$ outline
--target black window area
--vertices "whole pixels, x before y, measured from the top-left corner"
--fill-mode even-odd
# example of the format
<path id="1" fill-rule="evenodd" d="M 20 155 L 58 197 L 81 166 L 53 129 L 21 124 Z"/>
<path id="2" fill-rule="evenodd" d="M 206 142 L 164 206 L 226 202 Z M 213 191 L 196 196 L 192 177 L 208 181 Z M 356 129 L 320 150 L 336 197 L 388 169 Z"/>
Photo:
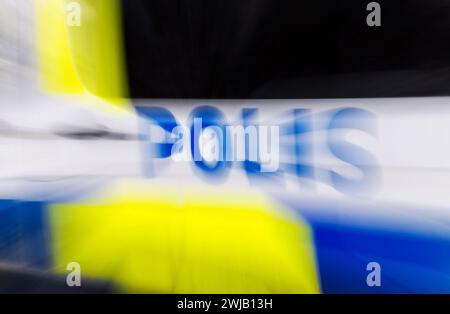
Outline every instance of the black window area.
<path id="1" fill-rule="evenodd" d="M 381 27 L 369 27 L 366 23 L 366 6 L 370 1 L 350 0 L 122 0 L 128 79 L 132 98 L 179 98 L 232 99 L 259 98 L 263 99 L 282 98 L 330 98 L 435 96 L 450 95 L 450 0 L 379 0 L 381 7 Z"/>

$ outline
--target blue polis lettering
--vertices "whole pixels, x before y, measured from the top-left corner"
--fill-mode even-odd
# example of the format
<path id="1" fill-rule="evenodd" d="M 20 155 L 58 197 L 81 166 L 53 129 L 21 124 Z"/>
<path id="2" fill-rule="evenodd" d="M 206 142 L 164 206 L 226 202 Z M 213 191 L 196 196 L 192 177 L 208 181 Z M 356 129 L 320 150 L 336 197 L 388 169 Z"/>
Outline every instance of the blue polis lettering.
<path id="1" fill-rule="evenodd" d="M 229 125 L 226 120 L 224 113 L 216 107 L 208 106 L 203 106 L 193 109 L 188 118 L 189 141 L 188 148 L 194 166 L 206 179 L 225 178 L 232 166 L 237 164 L 242 167 L 250 180 L 257 179 L 279 180 L 284 173 L 294 174 L 302 187 L 313 189 L 316 181 L 321 181 L 332 186 L 337 190 L 345 194 L 364 195 L 373 191 L 379 184 L 380 172 L 379 165 L 373 154 L 362 147 L 352 143 L 344 136 L 343 131 L 356 130 L 371 136 L 376 137 L 376 119 L 373 114 L 363 109 L 355 108 L 342 108 L 324 111 L 314 115 L 310 109 L 294 109 L 283 114 L 281 118 L 284 122 L 279 124 L 279 135 L 284 140 L 280 142 L 280 150 L 281 156 L 287 156 L 289 160 L 280 160 L 280 167 L 272 171 L 264 171 L 260 161 L 250 157 L 251 136 L 245 132 L 245 158 L 241 160 L 231 160 L 227 157 L 233 154 L 233 142 L 226 129 Z M 171 157 L 174 144 L 179 140 L 172 132 L 177 127 L 181 126 L 175 117 L 168 109 L 161 107 L 137 107 L 138 113 L 150 123 L 162 128 L 166 135 L 161 142 L 150 142 L 151 153 L 148 158 L 163 159 Z M 314 147 L 314 132 L 325 132 L 324 145 L 334 158 L 356 169 L 362 175 L 355 177 L 347 176 L 330 169 L 324 169 L 314 164 Z M 218 155 L 225 157 L 213 163 L 206 161 L 201 152 L 200 143 L 203 130 L 212 127 L 223 136 L 218 136 Z M 258 126 L 258 108 L 242 108 L 240 118 L 243 129 L 252 126 Z M 261 129 L 255 128 L 257 137 L 261 137 Z M 200 125 L 196 125 L 197 120 L 201 121 Z"/>

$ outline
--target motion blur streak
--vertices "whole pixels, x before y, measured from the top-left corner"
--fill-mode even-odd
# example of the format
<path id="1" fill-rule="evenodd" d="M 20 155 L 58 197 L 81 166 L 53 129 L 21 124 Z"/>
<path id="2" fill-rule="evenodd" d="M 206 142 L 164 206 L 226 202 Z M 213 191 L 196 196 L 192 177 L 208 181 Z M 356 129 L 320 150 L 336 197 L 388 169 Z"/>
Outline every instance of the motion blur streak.
<path id="1" fill-rule="evenodd" d="M 251 190 L 239 191 L 231 189 L 192 188 L 176 189 L 171 186 L 158 186 L 145 182 L 123 183 L 113 187 L 103 196 L 88 202 L 76 204 L 60 204 L 51 206 L 50 217 L 55 265 L 63 273 L 67 264 L 74 260 L 83 265 L 83 273 L 96 278 L 113 279 L 126 292 L 188 293 L 318 293 L 319 289 L 311 231 L 304 222 L 295 219 L 290 211 L 282 210 L 257 192 Z"/>
<path id="2" fill-rule="evenodd" d="M 285 0 L 0 0 L 0 292 L 280 293 L 450 293 L 450 93 L 450 47 L 448 21 L 450 6 L 447 0 L 403 0 L 383 2 L 383 29 L 368 29 L 365 9 L 360 0 L 321 1 Z M 262 172 L 261 162 L 244 156 L 238 160 L 211 162 L 202 157 L 176 161 L 183 149 L 194 157 L 205 134 L 191 122 L 201 117 L 205 128 L 220 130 L 229 126 L 255 127 L 266 126 L 280 127 L 276 172 Z M 79 263 L 82 286 L 72 287 L 65 281 L 70 263 Z M 69 24 L 67 4 L 80 6 L 80 25 Z M 368 284 L 369 265 L 380 264 L 380 285 Z M 225 138 L 216 147 L 233 152 L 233 142 Z M 187 137 L 174 131 L 179 127 L 194 131 Z M 249 148 L 243 135 L 242 147 Z"/>

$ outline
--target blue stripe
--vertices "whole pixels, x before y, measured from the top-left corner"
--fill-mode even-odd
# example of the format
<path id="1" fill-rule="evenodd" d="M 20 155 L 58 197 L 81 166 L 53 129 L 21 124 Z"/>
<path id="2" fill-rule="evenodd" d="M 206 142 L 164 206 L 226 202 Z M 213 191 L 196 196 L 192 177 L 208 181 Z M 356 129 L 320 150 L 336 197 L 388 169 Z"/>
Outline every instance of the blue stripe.
<path id="1" fill-rule="evenodd" d="M 50 256 L 49 235 L 47 225 L 47 211 L 44 203 L 40 202 L 28 202 L 8 200 L 0 200 L 0 262 L 6 262 L 25 266 L 45 269 L 49 267 L 50 263 Z"/>

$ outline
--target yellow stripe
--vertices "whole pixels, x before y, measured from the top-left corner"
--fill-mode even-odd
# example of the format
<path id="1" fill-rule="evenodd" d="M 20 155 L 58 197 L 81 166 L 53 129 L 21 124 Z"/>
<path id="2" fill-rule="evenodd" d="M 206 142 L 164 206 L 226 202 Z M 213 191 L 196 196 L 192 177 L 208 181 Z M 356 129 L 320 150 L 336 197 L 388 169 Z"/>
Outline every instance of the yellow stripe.
<path id="1" fill-rule="evenodd" d="M 36 4 L 37 20 L 36 28 L 37 32 L 36 38 L 41 87 L 43 91 L 49 93 L 78 95 L 84 101 L 101 105 L 104 101 L 94 99 L 98 97 L 113 105 L 121 107 L 129 106 L 126 75 L 123 42 L 120 15 L 120 4 L 118 0 L 77 0 L 81 9 L 81 26 L 68 26 L 67 19 L 66 4 L 75 1 L 63 0 L 37 0 Z"/>
<path id="2" fill-rule="evenodd" d="M 264 196 L 257 192 L 202 188 L 198 190 L 192 189 L 173 190 L 171 186 L 159 187 L 143 182 L 123 184 L 115 187 L 102 197 L 82 204 L 61 204 L 52 206 L 50 213 L 55 267 L 57 272 L 65 272 L 65 266 L 73 260 L 81 264 L 82 275 L 113 280 L 126 292 L 193 293 L 319 293 L 319 287 L 311 231 L 306 224 L 291 216 L 289 212 L 278 208 L 266 200 Z"/>

